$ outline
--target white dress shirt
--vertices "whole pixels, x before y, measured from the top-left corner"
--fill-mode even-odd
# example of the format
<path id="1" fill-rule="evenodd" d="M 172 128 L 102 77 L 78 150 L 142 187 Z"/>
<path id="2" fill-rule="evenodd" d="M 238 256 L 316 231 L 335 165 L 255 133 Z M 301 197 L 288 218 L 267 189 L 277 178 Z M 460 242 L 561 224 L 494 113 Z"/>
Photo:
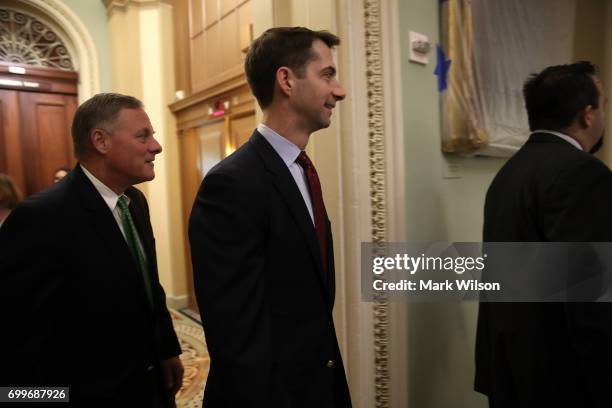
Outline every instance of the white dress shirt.
<path id="1" fill-rule="evenodd" d="M 258 132 L 268 141 L 287 166 L 296 183 L 305 203 L 314 225 L 314 219 L 311 199 L 305 172 L 301 165 L 295 162 L 301 152 L 300 148 L 293 143 L 262 123 L 257 126 Z"/>
<path id="2" fill-rule="evenodd" d="M 538 130 L 531 132 L 531 134 L 538 133 L 548 133 L 556 136 L 568 142 L 580 150 L 583 150 L 579 142 L 570 136 L 556 131 L 541 129 L 543 130 Z"/>
<path id="3" fill-rule="evenodd" d="M 127 239 L 121 219 L 120 211 L 117 204 L 119 199 L 121 196 L 125 197 L 128 207 L 130 203 L 130 198 L 123 194 L 120 196 L 99 180 L 81 164 L 80 165 L 82 170 L 87 177 L 92 183 L 103 199 L 108 206 L 127 243 Z M 146 254 L 143 248 L 143 246 L 137 231 L 135 233 L 137 244 L 140 248 L 141 252 L 146 260 Z"/>

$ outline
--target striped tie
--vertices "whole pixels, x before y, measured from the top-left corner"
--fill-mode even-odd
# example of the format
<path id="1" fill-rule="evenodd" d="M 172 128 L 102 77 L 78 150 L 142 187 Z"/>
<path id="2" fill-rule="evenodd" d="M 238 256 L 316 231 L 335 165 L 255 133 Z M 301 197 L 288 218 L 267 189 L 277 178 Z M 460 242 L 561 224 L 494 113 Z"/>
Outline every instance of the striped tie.
<path id="1" fill-rule="evenodd" d="M 148 274 L 147 263 L 141 248 L 137 241 L 138 234 L 136 229 L 128 207 L 127 199 L 125 196 L 121 196 L 117 203 L 127 243 L 134 259 L 138 264 L 141 271 L 148 300 L 151 306 L 153 304 L 151 284 Z"/>

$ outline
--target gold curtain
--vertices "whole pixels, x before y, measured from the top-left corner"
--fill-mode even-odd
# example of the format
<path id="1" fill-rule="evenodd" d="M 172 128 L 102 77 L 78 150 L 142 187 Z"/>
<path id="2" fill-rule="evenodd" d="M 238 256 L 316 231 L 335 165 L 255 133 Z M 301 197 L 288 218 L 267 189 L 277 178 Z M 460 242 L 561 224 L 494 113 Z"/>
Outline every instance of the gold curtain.
<path id="1" fill-rule="evenodd" d="M 474 64 L 471 0 L 445 0 L 440 3 L 441 9 L 441 45 L 451 63 L 447 78 L 448 87 L 442 95 L 443 100 L 442 107 L 443 122 L 442 141 L 442 151 L 450 153 L 468 153 L 473 152 L 485 146 L 490 138 L 484 127 L 482 106 L 476 92 L 476 82 Z"/>

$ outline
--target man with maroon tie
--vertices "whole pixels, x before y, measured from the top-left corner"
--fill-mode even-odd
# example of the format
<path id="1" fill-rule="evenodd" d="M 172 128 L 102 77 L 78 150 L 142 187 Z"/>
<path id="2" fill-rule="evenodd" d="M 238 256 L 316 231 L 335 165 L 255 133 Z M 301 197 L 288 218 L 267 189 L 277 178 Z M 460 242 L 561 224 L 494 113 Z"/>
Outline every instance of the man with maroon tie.
<path id="1" fill-rule="evenodd" d="M 195 289 L 211 359 L 211 365 L 204 396 L 204 404 L 207 408 L 228 407 L 297 407 L 344 408 L 352 406 L 332 317 L 335 293 L 334 258 L 330 223 L 324 206 L 319 179 L 314 166 L 304 151 L 312 133 L 329 126 L 333 109 L 346 95 L 337 79 L 332 50 L 341 41 L 331 33 L 298 27 L 269 29 L 253 42 L 246 57 L 245 70 L 250 87 L 264 113 L 263 120 L 247 143 L 212 169 L 206 176 L 197 195 L 189 222 L 189 232 L 194 270 Z"/>

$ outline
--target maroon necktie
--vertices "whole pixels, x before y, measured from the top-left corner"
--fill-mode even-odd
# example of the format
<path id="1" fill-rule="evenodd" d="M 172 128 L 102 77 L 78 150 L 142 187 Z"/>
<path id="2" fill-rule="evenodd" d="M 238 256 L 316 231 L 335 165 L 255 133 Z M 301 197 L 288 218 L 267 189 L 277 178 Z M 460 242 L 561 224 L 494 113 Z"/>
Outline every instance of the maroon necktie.
<path id="1" fill-rule="evenodd" d="M 316 171 L 313 164 L 304 151 L 302 151 L 296 160 L 297 163 L 302 166 L 306 174 L 307 179 L 312 203 L 314 219 L 315 229 L 318 238 L 320 250 L 324 271 L 327 271 L 327 233 L 326 212 L 323 200 L 320 182 Z"/>

